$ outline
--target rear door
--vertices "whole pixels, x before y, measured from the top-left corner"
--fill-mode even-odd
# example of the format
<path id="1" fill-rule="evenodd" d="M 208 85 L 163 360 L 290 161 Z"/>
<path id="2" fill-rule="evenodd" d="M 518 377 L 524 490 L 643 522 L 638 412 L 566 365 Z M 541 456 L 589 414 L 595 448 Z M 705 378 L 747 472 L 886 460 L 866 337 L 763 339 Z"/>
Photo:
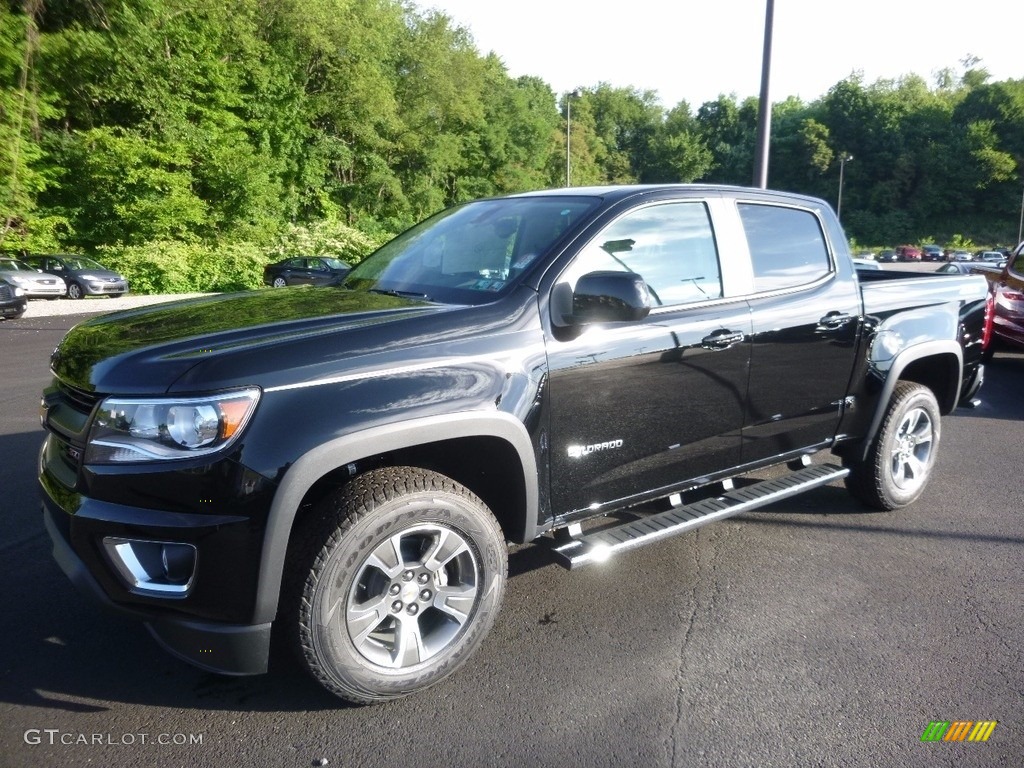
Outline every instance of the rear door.
<path id="1" fill-rule="evenodd" d="M 550 489 L 555 517 L 581 517 L 664 491 L 738 463 L 748 370 L 750 321 L 748 306 L 743 299 L 729 299 L 729 276 L 722 271 L 711 213 L 723 203 L 715 197 L 698 199 L 658 201 L 626 211 L 591 238 L 557 279 L 555 290 L 595 271 L 625 271 L 640 274 L 649 287 L 655 306 L 644 320 L 552 330 L 548 343 L 551 477 L 559 479 Z"/>
<path id="2" fill-rule="evenodd" d="M 844 405 L 854 364 L 861 321 L 860 291 L 848 258 L 837 259 L 828 244 L 820 213 L 814 209 L 774 203 L 740 201 L 737 208 L 747 240 L 753 272 L 753 294 L 749 297 L 752 325 L 751 371 L 743 430 L 742 461 L 746 463 L 784 455 L 807 447 L 828 445 L 834 437 Z"/>
<path id="3" fill-rule="evenodd" d="M 304 258 L 294 259 L 294 264 L 289 262 L 290 273 L 289 276 L 289 283 L 298 285 L 310 285 L 315 284 L 316 271 L 314 265 L 320 261 L 318 259 Z"/>

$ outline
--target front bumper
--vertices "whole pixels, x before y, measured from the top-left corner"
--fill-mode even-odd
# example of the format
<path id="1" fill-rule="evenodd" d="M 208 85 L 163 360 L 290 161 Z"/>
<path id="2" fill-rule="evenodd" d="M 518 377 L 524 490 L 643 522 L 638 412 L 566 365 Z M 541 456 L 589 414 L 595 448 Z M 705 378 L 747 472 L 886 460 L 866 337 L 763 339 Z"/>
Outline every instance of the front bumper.
<path id="1" fill-rule="evenodd" d="M 114 602 L 71 546 L 68 526 L 61 524 L 68 515 L 44 495 L 43 508 L 44 524 L 53 544 L 53 556 L 62 570 L 80 591 L 104 608 L 144 621 L 157 642 L 173 655 L 204 670 L 231 675 L 261 674 L 267 671 L 272 624 L 229 624 L 164 613 L 141 607 L 135 608 Z"/>
<path id="2" fill-rule="evenodd" d="M 27 303 L 23 297 L 15 300 L 5 301 L 0 302 L 0 316 L 7 318 L 12 318 L 19 317 L 26 311 Z"/>
<path id="3" fill-rule="evenodd" d="M 93 296 L 108 295 L 120 295 L 127 294 L 129 290 L 128 282 L 124 280 L 116 281 L 96 280 L 98 281 L 80 281 L 84 294 Z"/>
<path id="4" fill-rule="evenodd" d="M 22 286 L 26 299 L 34 299 L 43 298 L 50 299 L 63 297 L 66 293 L 66 287 L 63 285 L 51 287 L 45 286 L 32 285 L 30 286 Z"/>

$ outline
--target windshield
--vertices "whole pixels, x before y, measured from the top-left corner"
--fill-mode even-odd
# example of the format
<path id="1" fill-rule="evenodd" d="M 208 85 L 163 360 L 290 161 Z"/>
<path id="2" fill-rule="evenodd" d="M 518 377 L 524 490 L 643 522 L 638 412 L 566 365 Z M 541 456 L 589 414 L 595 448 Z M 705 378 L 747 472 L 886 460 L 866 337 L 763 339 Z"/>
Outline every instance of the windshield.
<path id="1" fill-rule="evenodd" d="M 66 267 L 71 270 L 80 270 L 89 269 L 93 270 L 98 269 L 106 269 L 102 265 L 91 259 L 83 257 L 72 257 L 64 259 Z"/>
<path id="2" fill-rule="evenodd" d="M 11 271 L 28 271 L 35 272 L 36 270 L 24 263 L 12 258 L 0 258 L 0 270 Z"/>
<path id="3" fill-rule="evenodd" d="M 536 259 L 548 250 L 591 209 L 600 201 L 596 198 L 570 197 L 523 197 L 477 201 L 445 210 L 402 234 L 372 254 L 350 273 L 344 284 L 348 288 L 415 297 L 437 302 L 477 304 L 488 302 L 512 285 Z"/>

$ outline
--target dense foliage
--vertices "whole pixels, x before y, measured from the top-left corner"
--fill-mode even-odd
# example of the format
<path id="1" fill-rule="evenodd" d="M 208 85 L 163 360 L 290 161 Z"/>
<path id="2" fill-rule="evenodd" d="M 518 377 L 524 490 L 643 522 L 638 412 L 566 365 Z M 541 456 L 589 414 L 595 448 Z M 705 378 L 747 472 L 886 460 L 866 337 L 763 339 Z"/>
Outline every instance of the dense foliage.
<path id="1" fill-rule="evenodd" d="M 0 7 L 0 250 L 87 251 L 127 272 L 138 290 L 226 290 L 259 283 L 261 265 L 274 256 L 325 251 L 354 261 L 407 224 L 454 202 L 483 196 L 566 184 L 566 112 L 571 109 L 571 184 L 704 181 L 751 184 L 758 101 L 724 95 L 693 110 L 685 101 L 666 111 L 654 92 L 599 84 L 558 96 L 538 77 L 511 78 L 498 57 L 479 53 L 468 33 L 446 16 L 397 0 L 12 0 Z M 849 234 L 861 243 L 890 244 L 908 241 L 1006 243 L 1016 238 L 1024 176 L 1024 80 L 992 83 L 978 60 L 966 60 L 960 73 L 941 72 L 932 87 L 917 76 L 868 84 L 853 75 L 810 104 L 791 98 L 773 106 L 769 185 L 837 200 L 840 157 L 853 157 L 844 166 L 842 217 Z"/>

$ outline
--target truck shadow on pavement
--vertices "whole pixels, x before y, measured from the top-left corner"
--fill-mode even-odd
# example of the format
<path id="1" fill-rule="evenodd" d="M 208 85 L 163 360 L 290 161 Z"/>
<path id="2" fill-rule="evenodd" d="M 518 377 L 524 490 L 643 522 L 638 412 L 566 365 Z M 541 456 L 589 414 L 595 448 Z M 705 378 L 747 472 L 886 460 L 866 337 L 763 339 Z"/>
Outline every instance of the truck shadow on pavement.
<path id="1" fill-rule="evenodd" d="M 990 418 L 1020 421 L 1024 419 L 1024 400 L 1019 396 L 1024 384 L 1024 353 L 1011 352 L 1000 350 L 985 367 L 985 380 L 978 395 L 981 403 L 977 408 L 961 408 L 956 411 L 956 415 L 971 418 Z"/>

